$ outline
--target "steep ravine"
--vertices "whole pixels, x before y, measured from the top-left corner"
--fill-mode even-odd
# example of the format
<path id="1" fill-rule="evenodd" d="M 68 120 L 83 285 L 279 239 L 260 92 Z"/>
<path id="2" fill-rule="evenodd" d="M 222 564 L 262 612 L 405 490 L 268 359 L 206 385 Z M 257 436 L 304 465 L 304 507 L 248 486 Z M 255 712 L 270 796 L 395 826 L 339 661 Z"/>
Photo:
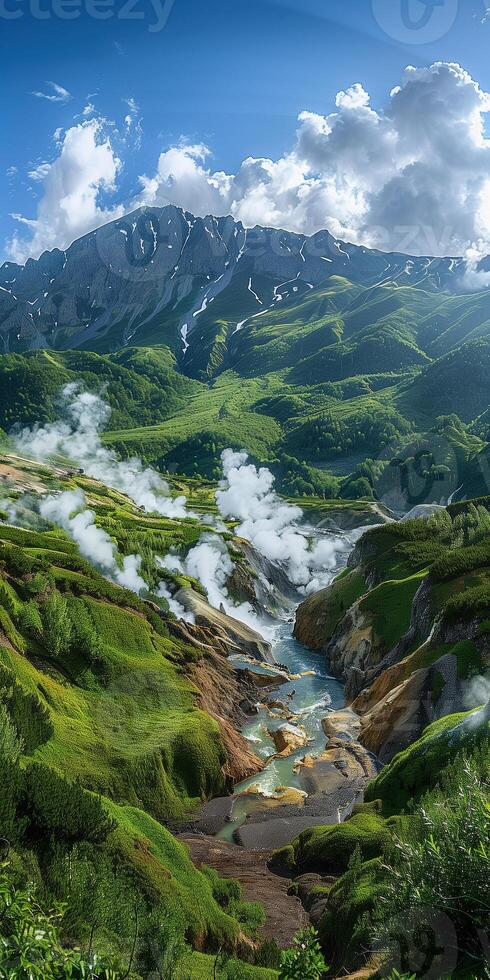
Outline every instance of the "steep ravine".
<path id="1" fill-rule="evenodd" d="M 299 643 L 293 636 L 297 601 L 292 605 L 291 592 L 279 578 L 280 593 L 284 601 L 277 603 L 276 623 L 266 631 L 271 641 L 272 657 L 255 658 L 253 652 L 237 651 L 227 662 L 242 695 L 240 710 L 247 705 L 253 711 L 241 720 L 235 713 L 233 722 L 241 728 L 240 745 L 244 739 L 248 749 L 246 757 L 253 771 L 253 759 L 259 760 L 259 766 L 244 779 L 236 781 L 233 795 L 211 800 L 192 821 L 180 828 L 179 837 L 186 843 L 195 863 L 212 865 L 221 875 L 239 878 L 244 886 L 247 898 L 263 902 L 267 917 L 265 932 L 286 947 L 300 925 L 308 919 L 300 898 L 288 892 L 290 881 L 267 870 L 273 850 L 288 843 L 300 832 L 310 827 L 342 821 L 362 797 L 365 785 L 378 771 L 376 760 L 359 742 L 355 716 L 343 710 L 345 701 L 342 684 L 327 671 L 324 657 Z M 206 710 L 221 713 L 224 701 L 219 689 L 206 704 Z M 197 683 L 204 695 L 214 684 L 203 682 L 203 675 Z M 335 572 L 339 572 L 350 552 L 347 547 Z M 248 550 L 247 558 L 254 560 L 254 555 Z M 243 770 L 243 759 L 235 771 Z"/>

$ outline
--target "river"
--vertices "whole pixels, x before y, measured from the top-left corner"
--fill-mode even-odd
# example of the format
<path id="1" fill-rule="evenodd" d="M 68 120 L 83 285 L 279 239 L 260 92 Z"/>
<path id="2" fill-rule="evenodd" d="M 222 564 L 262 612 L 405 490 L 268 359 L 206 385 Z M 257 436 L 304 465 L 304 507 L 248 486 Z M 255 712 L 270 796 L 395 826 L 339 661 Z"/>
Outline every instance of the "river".
<path id="1" fill-rule="evenodd" d="M 303 728 L 308 737 L 308 745 L 295 751 L 287 757 L 277 757 L 274 742 L 269 732 L 284 725 L 285 718 L 279 714 L 271 714 L 271 710 L 262 705 L 255 716 L 250 717 L 242 729 L 242 733 L 258 756 L 268 762 L 260 773 L 235 786 L 234 793 L 237 798 L 233 804 L 232 819 L 227 821 L 216 836 L 221 839 L 231 841 L 236 829 L 244 823 L 248 814 L 258 807 L 256 794 L 250 792 L 251 786 L 264 796 L 270 796 L 280 787 L 301 788 L 300 777 L 296 771 L 298 762 L 307 755 L 317 756 L 325 749 L 326 739 L 321 722 L 330 711 L 342 708 L 345 703 L 343 685 L 328 673 L 324 654 L 314 652 L 296 641 L 293 635 L 294 616 L 287 621 L 277 621 L 271 643 L 276 664 L 286 667 L 291 675 L 303 675 L 290 680 L 269 693 L 268 700 L 284 702 L 295 717 L 294 724 Z M 238 655 L 231 658 L 237 668 L 250 668 L 250 661 Z M 332 576 L 332 580 L 345 565 L 348 555 L 346 550 Z M 254 663 L 254 672 L 269 673 L 273 668 Z M 349 545 L 353 544 L 346 534 Z"/>

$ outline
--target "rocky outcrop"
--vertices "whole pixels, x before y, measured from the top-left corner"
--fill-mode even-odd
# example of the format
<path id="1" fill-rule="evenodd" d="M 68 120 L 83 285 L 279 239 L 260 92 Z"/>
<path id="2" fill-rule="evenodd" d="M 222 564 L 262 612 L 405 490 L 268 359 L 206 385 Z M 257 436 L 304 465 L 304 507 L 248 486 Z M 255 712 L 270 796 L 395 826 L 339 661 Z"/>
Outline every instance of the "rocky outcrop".
<path id="1" fill-rule="evenodd" d="M 229 655 L 233 653 L 242 653 L 251 658 L 273 665 L 274 661 L 270 645 L 259 634 L 242 622 L 231 617 L 209 605 L 206 599 L 190 588 L 183 588 L 176 593 L 175 598 L 184 608 L 187 612 L 192 613 L 197 626 L 210 631 Z"/>
<path id="2" fill-rule="evenodd" d="M 260 615 L 268 614 L 274 619 L 285 614 L 291 614 L 298 602 L 299 594 L 288 578 L 286 572 L 276 563 L 272 562 L 258 552 L 250 542 L 236 537 L 233 543 L 234 548 L 242 554 L 244 561 L 235 563 L 234 571 L 227 584 L 228 590 L 233 597 L 240 602 L 248 600 Z"/>
<path id="3" fill-rule="evenodd" d="M 322 720 L 322 728 L 328 738 L 338 738 L 357 739 L 361 728 L 361 722 L 359 717 L 351 707 L 337 711 L 333 711 Z"/>
<path id="4" fill-rule="evenodd" d="M 278 755 L 284 756 L 288 756 L 298 749 L 303 748 L 307 743 L 308 739 L 304 730 L 288 723 L 286 723 L 278 728 L 270 730 L 269 733 L 274 742 Z"/>
<path id="5" fill-rule="evenodd" d="M 221 624 L 215 626 L 209 621 L 206 626 L 178 621 L 168 621 L 170 632 L 195 650 L 199 657 L 187 667 L 187 674 L 194 683 L 196 688 L 198 705 L 218 723 L 227 756 L 224 772 L 230 787 L 263 770 L 263 763 L 251 749 L 250 744 L 239 732 L 256 700 L 256 691 L 245 671 L 237 671 L 229 657 L 230 649 L 235 650 L 235 639 L 232 640 Z"/>
<path id="6" fill-rule="evenodd" d="M 363 611 L 359 601 L 353 604 L 345 616 L 338 625 L 331 639 L 325 646 L 325 652 L 328 666 L 334 675 L 344 681 L 346 685 L 346 700 L 350 701 L 356 692 L 364 687 L 364 680 L 370 669 L 376 666 L 379 659 L 374 651 L 372 621 L 370 615 Z"/>
<path id="7" fill-rule="evenodd" d="M 382 763 L 387 763 L 391 758 L 418 738 L 422 731 L 433 718 L 433 708 L 432 699 L 434 670 L 430 668 L 415 671 L 399 685 L 374 704 L 371 710 L 361 716 L 360 740 L 377 756 Z"/>
<path id="8" fill-rule="evenodd" d="M 232 667 L 227 659 L 220 654 L 213 651 L 207 654 L 206 658 L 191 666 L 189 673 L 196 686 L 199 706 L 218 722 L 227 756 L 227 762 L 224 769 L 225 775 L 232 786 L 261 771 L 263 767 L 263 763 L 252 750 L 248 741 L 241 735 L 239 731 L 245 720 L 245 714 L 240 705 L 244 704 L 248 690 L 244 690 L 243 679 Z"/>
<path id="9" fill-rule="evenodd" d="M 396 753 L 418 739 L 428 724 L 446 715 L 465 710 L 471 702 L 471 681 L 460 675 L 457 657 L 450 649 L 463 641 L 472 643 L 482 666 L 490 666 L 490 641 L 478 617 L 456 621 L 440 616 L 433 622 L 430 613 L 430 580 L 425 578 L 414 599 L 410 629 L 372 675 L 369 683 L 353 701 L 352 708 L 361 715 L 360 740 L 387 763 Z M 412 653 L 404 657 L 400 657 L 417 635 L 428 632 L 428 638 Z M 434 660 L 433 651 L 450 648 L 448 652 Z"/>

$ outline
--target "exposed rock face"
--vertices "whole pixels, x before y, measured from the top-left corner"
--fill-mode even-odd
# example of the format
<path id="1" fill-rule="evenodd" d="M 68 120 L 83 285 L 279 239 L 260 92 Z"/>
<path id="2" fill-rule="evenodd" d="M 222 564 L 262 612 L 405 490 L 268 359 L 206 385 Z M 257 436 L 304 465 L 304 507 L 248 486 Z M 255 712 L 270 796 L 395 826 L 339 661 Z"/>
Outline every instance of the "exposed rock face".
<path id="1" fill-rule="evenodd" d="M 333 711 L 322 720 L 322 728 L 328 738 L 342 738 L 357 739 L 361 728 L 361 722 L 359 717 L 354 710 L 348 708 L 343 710 Z"/>
<path id="2" fill-rule="evenodd" d="M 199 693 L 198 700 L 200 707 L 213 717 L 219 725 L 228 760 L 224 771 L 232 786 L 262 770 L 263 763 L 252 750 L 249 742 L 238 732 L 246 718 L 239 706 L 243 699 L 244 693 L 242 685 L 242 679 L 223 656 L 214 652 L 207 655 L 206 659 L 192 666 L 190 675 Z"/>
<path id="3" fill-rule="evenodd" d="M 254 575 L 250 577 L 250 572 L 242 570 L 237 563 L 234 572 L 228 583 L 229 591 L 240 601 L 249 601 L 262 615 L 264 611 L 275 618 L 279 615 L 286 613 L 292 614 L 300 596 L 296 589 L 289 580 L 284 570 L 259 553 L 246 539 L 235 538 L 234 547 L 239 549 L 243 554 L 247 567 L 253 571 Z"/>
<path id="4" fill-rule="evenodd" d="M 260 635 L 243 623 L 210 606 L 204 598 L 189 588 L 178 590 L 175 596 L 176 600 L 188 611 L 192 613 L 198 626 L 212 630 L 214 635 L 220 642 L 228 654 L 237 653 L 242 653 L 254 659 L 273 665 L 274 661 L 270 645 Z"/>
<path id="5" fill-rule="evenodd" d="M 294 629 L 294 636 L 299 642 L 313 650 L 320 651 L 325 649 L 326 619 L 326 613 L 331 593 L 331 585 L 306 598 L 297 608 Z"/>
<path id="6" fill-rule="evenodd" d="M 417 670 L 397 687 L 376 703 L 370 712 L 362 715 L 360 739 L 371 751 L 375 753 L 382 763 L 387 763 L 391 758 L 418 738 L 422 731 L 433 719 L 432 696 L 432 686 L 433 668 Z"/>
<path id="7" fill-rule="evenodd" d="M 250 744 L 239 732 L 246 719 L 246 710 L 255 697 L 254 691 L 250 686 L 244 672 L 235 670 L 229 659 L 229 639 L 222 631 L 211 626 L 202 626 L 177 621 L 168 624 L 172 632 L 206 657 L 190 665 L 187 672 L 196 685 L 198 705 L 218 723 L 227 756 L 227 761 L 224 772 L 231 786 L 261 771 L 264 763 L 250 749 Z"/>
<path id="8" fill-rule="evenodd" d="M 481 631 L 481 621 L 476 617 L 471 621 L 452 621 L 440 616 L 434 623 L 430 614 L 430 580 L 425 578 L 413 601 L 410 629 L 377 668 L 364 676 L 367 683 L 352 703 L 352 708 L 362 716 L 360 740 L 385 763 L 397 753 L 419 738 L 425 727 L 433 721 L 446 715 L 465 710 L 468 706 L 468 682 L 458 676 L 457 657 L 450 652 L 424 667 L 417 669 L 417 664 L 430 658 L 430 649 L 454 645 L 463 640 L 472 642 L 484 663 L 490 661 L 490 643 L 487 634 Z M 413 645 L 415 638 L 424 634 L 428 637 L 413 653 L 403 657 L 404 652 Z"/>
<path id="9" fill-rule="evenodd" d="M 390 264 L 390 275 L 395 282 L 447 286 L 457 280 L 458 262 L 443 258 L 429 261 L 400 254 L 385 254 L 338 241 L 326 230 L 309 237 L 285 231 L 258 227 L 248 229 L 230 217 L 197 217 L 171 204 L 163 208 L 141 208 L 88 234 L 71 245 L 65 252 L 58 249 L 43 253 L 38 260 L 29 259 L 24 266 L 9 261 L 0 268 L 0 337 L 6 350 L 16 348 L 19 343 L 35 347 L 76 347 L 87 341 L 102 337 L 109 331 L 122 345 L 153 323 L 153 330 L 167 320 L 172 324 L 176 344 L 184 326 L 191 332 L 208 305 L 219 296 L 224 304 L 230 290 L 229 307 L 237 312 L 235 322 L 260 312 L 261 306 L 247 285 L 250 276 L 259 276 L 264 282 L 262 297 L 266 307 L 275 303 L 275 287 L 281 285 L 283 305 L 334 275 L 348 275 L 349 281 L 371 285 L 386 278 L 386 259 Z"/>
<path id="10" fill-rule="evenodd" d="M 425 727 L 438 718 L 467 708 L 467 684 L 458 677 L 456 656 L 448 654 L 433 660 L 432 651 L 466 641 L 472 641 L 483 663 L 490 661 L 490 642 L 486 631 L 482 632 L 480 619 L 455 621 L 441 615 L 434 616 L 433 601 L 433 584 L 429 574 L 422 581 L 413 598 L 409 628 L 392 648 L 380 656 L 373 633 L 371 615 L 362 608 L 362 600 L 353 603 L 336 627 L 331 637 L 323 642 L 325 614 L 332 592 L 331 586 L 302 603 L 297 611 L 296 637 L 316 649 L 323 649 L 330 670 L 345 683 L 346 700 L 360 717 L 359 739 L 384 763 L 419 738 Z M 368 561 L 373 547 L 368 536 L 358 543 L 349 564 Z M 336 722 L 328 717 L 324 721 L 325 732 L 334 734 Z M 376 571 L 371 569 L 368 576 L 371 585 L 376 585 Z"/>

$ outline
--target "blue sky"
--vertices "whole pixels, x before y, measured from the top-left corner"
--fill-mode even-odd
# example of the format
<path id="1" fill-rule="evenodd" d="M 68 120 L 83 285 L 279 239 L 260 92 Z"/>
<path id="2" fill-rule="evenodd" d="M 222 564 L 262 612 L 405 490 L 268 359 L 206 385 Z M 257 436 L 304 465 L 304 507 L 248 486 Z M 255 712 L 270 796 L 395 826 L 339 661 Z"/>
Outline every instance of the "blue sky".
<path id="1" fill-rule="evenodd" d="M 13 213 L 34 220 L 46 191 L 41 166 L 52 164 L 62 151 L 64 134 L 72 128 L 98 121 L 97 141 L 108 140 L 117 163 L 117 179 L 101 180 L 96 189 L 97 207 L 105 213 L 136 200 L 141 190 L 141 175 L 154 176 L 160 153 L 179 144 L 207 146 L 206 169 L 236 174 L 246 157 L 280 159 L 293 145 L 298 115 L 304 111 L 325 115 L 334 112 L 336 94 L 359 82 L 370 95 L 372 108 L 383 110 L 392 88 L 400 83 L 406 64 L 423 67 L 438 61 L 459 62 L 484 90 L 490 89 L 490 18 L 486 23 L 484 0 L 443 0 L 435 12 L 439 17 L 444 7 L 448 27 L 426 43 L 411 43 L 427 35 L 414 29 L 406 44 L 394 20 L 385 32 L 378 21 L 383 21 L 383 0 L 174 0 L 163 10 L 164 0 L 132 0 L 123 18 L 123 0 L 99 0 L 94 12 L 112 15 L 104 20 L 88 15 L 94 0 L 57 0 L 0 0 L 0 57 L 4 75 L 4 137 L 0 147 L 1 195 L 0 218 L 0 255 L 6 257 L 13 234 L 29 242 L 34 230 L 12 217 Z M 415 18 L 424 13 L 425 2 L 410 0 Z M 59 17 L 60 13 L 80 12 L 80 17 L 70 20 Z M 162 30 L 153 29 L 165 14 L 168 18 Z M 393 8 L 409 0 L 389 0 Z"/>

